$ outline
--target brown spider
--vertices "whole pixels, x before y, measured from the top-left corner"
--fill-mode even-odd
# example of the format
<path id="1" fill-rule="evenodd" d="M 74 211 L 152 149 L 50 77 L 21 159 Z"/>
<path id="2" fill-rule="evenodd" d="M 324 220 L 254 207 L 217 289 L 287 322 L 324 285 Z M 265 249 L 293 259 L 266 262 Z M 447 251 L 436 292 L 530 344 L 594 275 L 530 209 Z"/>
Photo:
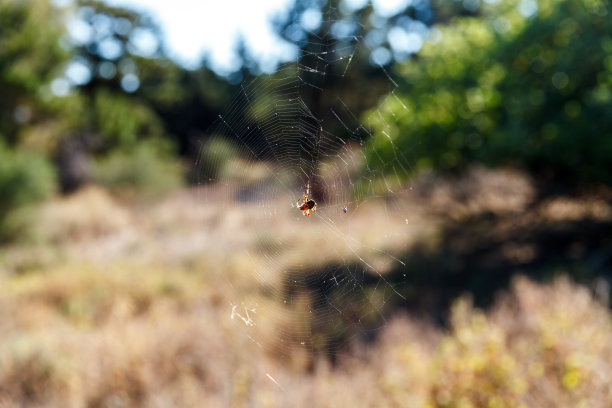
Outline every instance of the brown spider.
<path id="1" fill-rule="evenodd" d="M 296 204 L 299 210 L 304 212 L 305 217 L 306 216 L 310 216 L 310 212 L 314 213 L 316 212 L 317 204 L 313 199 L 309 199 L 310 189 L 310 182 L 307 183 L 306 193 L 303 199 L 302 200 L 301 205 L 299 202 Z"/>

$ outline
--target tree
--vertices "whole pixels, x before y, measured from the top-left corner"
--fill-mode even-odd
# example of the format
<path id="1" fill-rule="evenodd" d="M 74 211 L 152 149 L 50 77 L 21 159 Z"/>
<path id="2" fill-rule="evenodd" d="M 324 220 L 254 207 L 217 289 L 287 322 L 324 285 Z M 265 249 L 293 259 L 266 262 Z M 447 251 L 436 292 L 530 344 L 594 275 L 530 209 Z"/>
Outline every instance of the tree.
<path id="1" fill-rule="evenodd" d="M 25 207 L 49 197 L 55 189 L 55 173 L 49 159 L 45 157 L 53 138 L 54 118 L 57 111 L 49 99 L 49 84 L 69 55 L 60 45 L 60 39 L 63 29 L 58 15 L 47 0 L 0 0 L 0 241 L 13 238 L 20 233 L 21 225 L 14 215 Z"/>
<path id="2" fill-rule="evenodd" d="M 52 113 L 45 97 L 44 87 L 48 86 L 62 64 L 67 61 L 69 54 L 59 45 L 63 29 L 58 15 L 47 0 L 0 0 L 0 139 L 13 146 L 19 144 L 32 126 L 47 120 Z"/>
<path id="3" fill-rule="evenodd" d="M 482 8 L 483 17 L 461 17 L 437 28 L 441 34 L 439 42 L 427 44 L 415 60 L 400 64 L 397 69 L 402 75 L 400 90 L 386 100 L 381 120 L 376 123 L 376 136 L 369 142 L 368 153 L 369 165 L 391 171 L 398 163 L 419 170 L 429 169 L 456 170 L 476 161 L 489 165 L 518 164 L 539 176 L 569 182 L 612 182 L 612 167 L 608 166 L 612 153 L 612 91 L 612 65 L 610 59 L 612 48 L 612 27 L 609 23 L 610 6 L 606 1 L 572 0 L 561 2 L 542 0 L 522 2 L 504 1 Z"/>
<path id="4" fill-rule="evenodd" d="M 151 18 L 133 10 L 110 6 L 98 0 L 82 0 L 66 11 L 70 16 L 72 58 L 66 70 L 65 78 L 73 84 L 74 92 L 61 102 L 69 108 L 71 122 L 66 128 L 56 152 L 63 191 L 71 191 L 92 178 L 91 158 L 112 155 L 119 150 L 124 153 L 115 156 L 125 160 L 144 143 L 150 145 L 144 151 L 151 160 L 155 160 L 154 153 L 168 158 L 168 153 L 190 154 L 191 143 L 214 121 L 229 85 L 204 67 L 191 72 L 168 59 L 159 28 Z M 153 164 L 151 168 L 160 168 L 161 163 Z"/>

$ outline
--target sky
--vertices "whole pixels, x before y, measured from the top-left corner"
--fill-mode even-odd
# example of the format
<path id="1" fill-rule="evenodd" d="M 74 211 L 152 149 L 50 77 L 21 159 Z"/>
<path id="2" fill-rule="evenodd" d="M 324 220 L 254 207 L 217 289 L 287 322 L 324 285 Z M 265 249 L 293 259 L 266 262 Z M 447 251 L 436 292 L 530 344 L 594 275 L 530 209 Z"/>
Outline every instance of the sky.
<path id="1" fill-rule="evenodd" d="M 161 27 L 165 43 L 171 57 L 187 67 L 197 67 L 205 55 L 211 67 L 219 73 L 231 73 L 239 67 L 234 47 L 238 38 L 243 37 L 249 50 L 258 60 L 262 70 L 272 72 L 280 61 L 289 59 L 296 52 L 292 46 L 282 41 L 274 31 L 271 22 L 274 17 L 286 13 L 297 0 L 105 0 L 108 4 L 136 9 L 150 14 Z M 404 9 L 412 0 L 373 0 L 375 10 L 382 16 L 390 16 Z M 365 6 L 367 0 L 343 0 L 346 7 L 357 9 Z M 310 15 L 314 20 L 302 22 L 304 24 L 316 24 L 317 15 Z"/>

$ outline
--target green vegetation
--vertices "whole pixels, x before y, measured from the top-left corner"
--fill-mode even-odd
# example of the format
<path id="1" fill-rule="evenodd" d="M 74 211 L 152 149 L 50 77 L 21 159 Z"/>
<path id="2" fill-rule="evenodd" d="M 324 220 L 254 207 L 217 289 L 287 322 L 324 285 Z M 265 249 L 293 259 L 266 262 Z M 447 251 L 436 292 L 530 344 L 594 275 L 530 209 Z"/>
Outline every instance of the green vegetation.
<path id="1" fill-rule="evenodd" d="M 427 170 L 449 171 L 468 167 L 474 163 L 521 166 L 537 177 L 570 183 L 612 182 L 608 158 L 612 156 L 612 138 L 606 133 L 610 126 L 612 32 L 607 20 L 608 6 L 605 2 L 578 0 L 559 2 L 543 0 L 536 3 L 500 1 L 467 11 L 461 6 L 433 1 L 429 18 L 415 5 L 407 9 L 418 20 L 438 22 L 423 49 L 409 60 L 387 67 L 400 85 L 391 95 L 388 78 L 369 64 L 367 47 L 359 47 L 345 76 L 346 63 L 341 60 L 331 63 L 326 77 L 302 73 L 303 79 L 327 88 L 345 104 L 339 107 L 335 98 L 318 98 L 314 89 L 302 91 L 301 96 L 317 117 L 324 117 L 331 107 L 345 117 L 360 116 L 376 131 L 365 150 L 370 170 L 395 173 L 401 166 L 408 172 Z M 109 6 L 97 0 L 82 0 L 66 8 L 55 7 L 47 0 L 0 0 L 0 87 L 4 95 L 0 104 L 0 138 L 11 151 L 37 151 L 56 165 L 58 191 L 70 192 L 95 181 L 148 195 L 154 188 L 144 186 L 157 178 L 156 171 L 167 175 L 159 192 L 181 184 L 178 180 L 181 167 L 168 164 L 174 160 L 196 161 L 198 139 L 238 89 L 204 67 L 188 71 L 167 58 L 160 31 L 150 18 L 135 11 Z M 328 33 L 334 31 L 334 22 L 325 20 L 317 32 L 299 34 L 312 41 L 297 41 L 305 55 L 344 45 Z M 262 116 L 261 105 L 270 100 L 269 89 L 261 89 L 251 107 L 233 119 L 248 124 Z M 72 38 L 63 22 L 75 15 L 84 25 L 110 27 L 83 38 Z M 366 37 L 377 30 L 371 18 L 374 9 L 369 7 L 353 12 L 358 34 Z M 291 23 L 313 4 L 297 4 L 284 24 L 279 23 L 278 32 L 292 42 Z M 243 67 L 236 73 L 245 78 L 256 76 L 259 69 L 242 48 Z M 154 46 L 140 50 L 133 40 L 145 32 Z M 376 115 L 371 112 L 381 95 L 389 95 Z M 65 75 L 69 67 L 81 69 L 81 79 Z M 387 25 L 405 24 L 401 14 L 388 19 Z M 368 136 L 362 132 L 343 136 L 361 142 Z M 341 123 L 330 124 L 329 132 L 343 134 Z M 207 165 L 219 167 L 221 158 L 206 157 Z M 113 56 L 102 44 L 118 45 Z M 126 164 L 134 152 L 140 164 Z M 220 168 L 210 168 L 212 180 Z M 140 176 L 126 174 L 140 168 Z M 211 139 L 209 146 L 225 142 Z M 259 143 L 258 135 L 248 143 Z M 344 123 L 354 129 L 357 123 Z"/>
<path id="2" fill-rule="evenodd" d="M 23 225 L 23 217 L 15 217 L 20 211 L 23 215 L 25 207 L 50 197 L 54 193 L 56 180 L 54 169 L 44 156 L 35 152 L 17 151 L 6 147 L 0 142 L 0 198 L 0 242 L 8 239 L 17 237 L 27 229 L 27 225 Z"/>
<path id="3" fill-rule="evenodd" d="M 205 170 L 208 177 L 214 179 L 220 175 L 231 160 L 237 158 L 238 149 L 234 144 L 222 137 L 212 136 L 209 139 L 201 149 L 201 154 L 198 158 L 198 161 Z"/>
<path id="4" fill-rule="evenodd" d="M 198 134 L 210 124 L 212 115 L 219 111 L 230 95 L 229 85 L 206 68 L 190 71 L 176 65 L 163 53 L 163 42 L 158 29 L 148 17 L 133 11 L 108 6 L 99 1 L 80 1 L 64 8 L 54 7 L 49 0 L 0 0 L 0 87 L 2 94 L 0 106 L 0 234 L 3 241 L 23 238 L 29 234 L 27 224 L 36 217 L 21 207 L 38 203 L 52 196 L 55 191 L 72 192 L 86 184 L 99 183 L 122 195 L 140 195 L 145 198 L 158 197 L 184 184 L 185 170 L 182 160 L 192 154 L 193 134 Z M 92 27 L 109 26 L 110 30 L 94 30 L 88 38 L 72 38 L 65 23 L 75 18 Z M 154 49 L 142 50 L 133 45 L 133 35 L 146 33 L 158 44 Z M 119 44 L 117 55 L 106 55 L 102 42 Z M 70 69 L 82 73 L 76 77 L 66 74 Z"/>
<path id="5" fill-rule="evenodd" d="M 122 151 L 117 149 L 105 157 L 98 160 L 94 166 L 94 178 L 102 185 L 117 193 L 141 196 L 147 198 L 160 197 L 183 185 L 183 170 L 172 158 L 171 149 L 154 143 L 149 142 L 137 144 L 133 149 Z"/>
<path id="6" fill-rule="evenodd" d="M 23 142 L 28 130 L 37 124 L 50 119 L 52 114 L 48 101 L 50 81 L 59 73 L 62 66 L 70 56 L 60 45 L 60 39 L 65 30 L 58 18 L 58 13 L 47 0 L 0 0 L 0 36 L 2 43 L 0 50 L 0 89 L 2 93 L 0 100 L 0 140 L 12 145 Z"/>
<path id="7" fill-rule="evenodd" d="M 483 6 L 482 15 L 456 18 L 446 25 L 437 26 L 437 30 L 416 58 L 396 67 L 402 78 L 399 90 L 387 99 L 381 120 L 375 120 L 378 132 L 370 143 L 369 166 L 379 167 L 400 162 L 417 170 L 437 169 L 455 170 L 476 162 L 492 166 L 515 165 L 528 169 L 536 176 L 569 183 L 584 182 L 612 182 L 612 167 L 608 164 L 612 153 L 611 121 L 612 115 L 611 91 L 612 81 L 612 27 L 609 23 L 609 6 L 606 2 L 575 0 L 559 2 L 545 0 L 532 4 L 537 8 L 530 17 L 525 17 L 515 1 L 503 1 Z M 398 122 L 391 121 L 392 115 L 402 116 Z"/>

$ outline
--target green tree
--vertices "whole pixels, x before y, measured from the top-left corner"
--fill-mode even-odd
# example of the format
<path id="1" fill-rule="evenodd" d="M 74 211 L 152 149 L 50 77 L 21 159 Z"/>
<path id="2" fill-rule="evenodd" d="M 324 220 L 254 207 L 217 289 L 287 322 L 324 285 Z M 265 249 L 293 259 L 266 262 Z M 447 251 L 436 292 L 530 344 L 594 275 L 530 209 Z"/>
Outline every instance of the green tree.
<path id="1" fill-rule="evenodd" d="M 0 241 L 15 238 L 25 226 L 23 222 L 17 222 L 16 213 L 24 208 L 50 196 L 55 189 L 55 172 L 46 153 L 54 135 L 56 107 L 49 99 L 49 85 L 70 54 L 60 46 L 60 39 L 63 32 L 60 16 L 47 0 L 0 0 Z"/>
<path id="2" fill-rule="evenodd" d="M 123 121 L 131 120 L 132 140 L 120 135 L 119 126 L 113 131 L 103 131 L 109 147 L 125 146 L 124 142 L 132 143 L 147 136 L 168 136 L 179 145 L 181 153 L 187 153 L 189 133 L 199 133 L 217 117 L 216 113 L 228 102 L 229 84 L 212 73 L 203 62 L 201 67 L 193 70 L 183 68 L 168 58 L 160 29 L 149 16 L 133 10 L 110 6 L 99 0 L 81 0 L 74 16 L 90 30 L 76 41 L 74 62 L 85 66 L 90 72 L 90 77 L 79 86 L 79 91 L 88 98 L 129 100 L 128 106 L 120 101 L 124 115 Z M 91 121 L 108 122 L 100 109 L 93 109 Z M 97 95 L 101 90 L 104 96 Z M 144 110 L 151 111 L 145 115 Z"/>
<path id="3" fill-rule="evenodd" d="M 88 158 L 97 157 L 103 162 L 129 161 L 130 155 L 138 156 L 141 164 L 151 159 L 150 166 L 144 166 L 142 172 L 171 167 L 161 162 L 176 159 L 176 152 L 186 156 L 194 150 L 192 144 L 217 117 L 216 113 L 227 100 L 229 84 L 204 66 L 194 70 L 185 69 L 168 58 L 159 28 L 150 17 L 134 10 L 110 6 L 98 0 L 81 0 L 70 10 L 74 23 L 82 28 L 72 39 L 73 57 L 71 63 L 83 73 L 75 86 L 71 114 L 74 121 L 64 136 L 57 154 L 63 190 L 71 190 L 94 177 L 104 181 L 119 180 L 147 180 L 153 181 L 155 177 L 144 178 L 134 175 L 100 174 L 107 172 L 109 166 L 98 166 L 93 170 L 88 166 L 79 166 L 74 163 L 91 162 Z M 125 163 L 119 167 L 127 170 L 136 168 Z M 138 146 L 144 143 L 150 146 L 142 149 Z"/>
<path id="4" fill-rule="evenodd" d="M 63 32 L 63 27 L 56 11 L 47 0 L 0 0 L 0 139 L 13 146 L 19 144 L 31 126 L 45 122 L 52 113 L 45 99 L 44 86 L 48 86 L 62 64 L 67 60 L 69 54 L 60 47 L 60 38 Z"/>
<path id="5" fill-rule="evenodd" d="M 475 161 L 494 166 L 512 164 L 522 166 L 538 176 L 571 182 L 612 182 L 612 168 L 609 164 L 612 156 L 612 29 L 609 2 L 594 0 L 572 0 L 561 2 L 542 0 L 521 2 L 503 1 L 483 7 L 481 17 L 461 17 L 437 27 L 435 41 L 426 45 L 416 58 L 398 66 L 402 79 L 400 89 L 385 100 L 382 114 L 375 124 L 376 134 L 367 147 L 369 165 L 390 172 L 402 165 L 407 169 L 428 169 L 457 170 Z"/>

